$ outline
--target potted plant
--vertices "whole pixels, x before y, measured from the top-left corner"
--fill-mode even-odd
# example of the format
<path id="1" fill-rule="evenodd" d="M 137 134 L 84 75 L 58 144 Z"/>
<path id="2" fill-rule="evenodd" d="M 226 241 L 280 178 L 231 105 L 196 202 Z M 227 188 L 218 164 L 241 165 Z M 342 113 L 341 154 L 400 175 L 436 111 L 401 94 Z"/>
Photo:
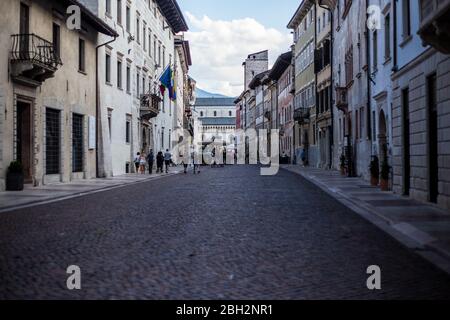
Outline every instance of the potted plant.
<path id="1" fill-rule="evenodd" d="M 382 191 L 389 191 L 389 182 L 390 170 L 391 168 L 388 163 L 387 159 L 385 159 L 382 164 L 381 166 L 381 170 L 380 177 L 381 177 L 380 186 Z"/>
<path id="2" fill-rule="evenodd" d="M 20 162 L 18 161 L 13 161 L 8 168 L 6 183 L 6 190 L 11 191 L 22 191 L 24 188 L 24 177 L 23 168 Z"/>
<path id="3" fill-rule="evenodd" d="M 345 165 L 346 159 L 344 154 L 342 154 L 340 158 L 340 169 L 341 175 L 345 176 L 346 174 L 346 170 Z"/>
<path id="4" fill-rule="evenodd" d="M 380 173 L 379 160 L 377 156 L 374 156 L 373 159 L 370 164 L 371 183 L 372 186 L 378 186 L 379 184 Z"/>

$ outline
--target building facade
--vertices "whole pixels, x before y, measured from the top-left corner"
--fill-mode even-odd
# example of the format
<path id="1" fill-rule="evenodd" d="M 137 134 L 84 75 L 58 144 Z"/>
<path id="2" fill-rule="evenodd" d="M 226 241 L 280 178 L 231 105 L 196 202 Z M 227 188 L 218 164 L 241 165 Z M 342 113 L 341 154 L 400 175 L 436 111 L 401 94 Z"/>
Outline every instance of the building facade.
<path id="1" fill-rule="evenodd" d="M 8 166 L 13 160 L 22 163 L 26 183 L 36 186 L 50 183 L 95 178 L 97 174 L 97 161 L 96 152 L 97 146 L 96 123 L 98 116 L 96 108 L 96 100 L 98 96 L 96 89 L 96 48 L 100 33 L 111 40 L 117 35 L 115 31 L 99 19 L 77 1 L 31 1 L 7 0 L 2 3 L 2 17 L 0 25 L 5 36 L 0 39 L 2 62 L 0 72 L 4 76 L 0 83 L 0 189 L 4 190 Z M 82 15 L 81 29 L 69 29 L 66 22 L 69 17 L 67 10 L 70 5 L 78 6 Z"/>
<path id="2" fill-rule="evenodd" d="M 368 93 L 370 79 L 369 75 L 370 71 L 368 59 L 370 54 L 367 49 L 368 35 L 365 18 L 369 3 L 365 0 L 357 1 L 336 0 L 338 1 L 323 1 L 332 6 L 334 20 L 333 25 L 333 78 L 335 85 L 333 96 L 335 102 L 333 107 L 334 121 L 334 164 L 336 168 L 345 167 L 349 176 L 359 176 L 369 179 L 369 165 L 371 160 L 372 150 L 371 107 L 370 103 L 371 99 Z"/>
<path id="3" fill-rule="evenodd" d="M 172 133 L 183 124 L 183 97 L 178 100 L 170 100 L 168 90 L 161 94 L 159 78 L 169 65 L 175 73 L 174 79 L 184 82 L 184 70 L 175 57 L 175 48 L 176 34 L 187 31 L 187 25 L 176 1 L 164 1 L 160 0 L 140 1 L 82 0 L 93 12 L 118 33 L 118 37 L 115 41 L 102 46 L 99 51 L 101 106 L 101 117 L 100 142 L 103 176 L 119 175 L 133 171 L 135 167 L 131 163 L 138 152 L 146 154 L 151 148 L 156 152 L 172 148 Z M 101 38 L 98 45 L 103 44 L 108 40 Z M 184 92 L 176 91 L 182 96 Z M 179 83 L 182 88 L 184 83 Z"/>
<path id="4" fill-rule="evenodd" d="M 302 159 L 302 154 L 305 158 L 304 163 L 313 166 L 317 165 L 319 157 L 317 143 L 316 110 L 316 103 L 315 98 L 316 86 L 314 64 L 315 40 L 316 30 L 315 1 L 311 0 L 305 0 L 300 5 L 288 25 L 288 28 L 293 30 L 294 38 L 293 52 L 295 80 L 294 115 L 294 119 L 296 123 L 296 131 L 295 135 L 298 136 L 294 146 L 296 159 Z"/>
<path id="5" fill-rule="evenodd" d="M 322 6 L 319 0 L 316 0 L 316 29 L 315 54 L 315 59 L 316 89 L 316 112 L 317 142 L 319 155 L 318 158 L 317 166 L 321 168 L 331 168 L 333 161 L 333 140 L 332 95 L 332 70 L 331 59 L 332 53 L 331 38 L 332 16 L 331 11 L 327 8 Z"/>
<path id="6" fill-rule="evenodd" d="M 370 76 L 371 78 L 369 92 L 371 100 L 371 118 L 372 122 L 371 126 L 372 130 L 372 159 L 377 159 L 380 164 L 385 162 L 392 166 L 392 150 L 393 146 L 392 123 L 392 83 L 391 78 L 393 66 L 392 41 L 393 28 L 392 19 L 392 4 L 390 0 L 371 0 L 368 5 L 376 8 L 376 12 L 370 12 L 379 16 L 375 22 L 374 20 L 368 33 L 369 37 L 368 47 L 370 55 L 369 64 Z M 392 185 L 392 179 L 390 181 Z"/>
<path id="7" fill-rule="evenodd" d="M 294 81 L 292 59 L 292 50 L 279 56 L 271 70 L 269 77 L 276 82 L 277 90 L 276 88 L 277 98 L 276 104 L 277 112 L 276 110 L 278 120 L 277 127 L 280 131 L 280 143 L 279 141 L 280 148 L 279 153 L 285 162 L 292 163 L 294 162 L 295 154 L 294 150 L 295 138 L 294 132 L 295 128 L 294 121 L 294 104 L 293 106 Z"/>
<path id="8" fill-rule="evenodd" d="M 414 1 L 404 0 L 393 3 L 394 31 L 393 36 L 394 42 L 393 67 L 395 71 L 392 77 L 393 96 L 392 123 L 393 147 L 393 177 L 394 191 L 421 201 L 435 203 L 443 208 L 450 208 L 450 99 L 450 54 L 448 22 L 450 18 L 450 1 Z M 441 33 L 436 29 L 443 27 Z"/>
<path id="9" fill-rule="evenodd" d="M 228 145 L 232 145 L 235 143 L 234 139 L 236 127 L 236 115 L 235 98 L 197 98 L 195 102 L 195 110 L 199 116 L 198 120 L 200 123 L 200 128 L 203 142 L 206 143 L 220 140 L 224 142 Z"/>

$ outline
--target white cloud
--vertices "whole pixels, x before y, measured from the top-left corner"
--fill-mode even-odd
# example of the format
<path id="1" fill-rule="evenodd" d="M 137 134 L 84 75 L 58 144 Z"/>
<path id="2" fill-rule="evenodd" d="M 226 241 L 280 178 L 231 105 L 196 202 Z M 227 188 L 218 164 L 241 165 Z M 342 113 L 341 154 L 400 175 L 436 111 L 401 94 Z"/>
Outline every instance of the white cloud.
<path id="1" fill-rule="evenodd" d="M 266 27 L 254 19 L 248 18 L 229 21 L 213 20 L 206 16 L 199 18 L 188 12 L 186 16 L 189 23 L 196 31 L 186 32 L 186 39 L 190 42 L 193 65 L 190 73 L 197 81 L 199 87 L 205 90 L 232 96 L 238 96 L 243 91 L 243 69 L 242 64 L 247 56 L 252 53 L 268 49 L 269 51 L 271 65 L 279 55 L 289 49 L 292 39 L 288 31 L 284 34 L 276 29 Z"/>

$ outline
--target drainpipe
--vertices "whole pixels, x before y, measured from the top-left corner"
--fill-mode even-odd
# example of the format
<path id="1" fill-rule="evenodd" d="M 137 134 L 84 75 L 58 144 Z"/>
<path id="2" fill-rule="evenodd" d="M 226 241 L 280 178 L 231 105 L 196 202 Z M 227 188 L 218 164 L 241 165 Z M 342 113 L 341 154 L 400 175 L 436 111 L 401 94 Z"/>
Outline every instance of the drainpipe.
<path id="1" fill-rule="evenodd" d="M 371 112 L 372 114 L 371 105 L 372 107 L 371 98 L 371 81 L 372 83 L 371 74 L 370 51 L 370 40 L 369 33 L 370 31 L 366 22 L 366 58 L 368 66 L 367 83 L 367 118 L 367 137 L 370 141 L 371 149 L 372 151 L 373 141 L 372 133 Z M 369 5 L 369 0 L 366 0 L 366 18 Z"/>
<path id="2" fill-rule="evenodd" d="M 333 169 L 333 158 L 334 136 L 334 111 L 333 100 L 334 84 L 333 77 L 334 67 L 333 65 L 334 61 L 333 57 L 334 29 L 334 18 L 333 11 L 328 7 L 323 5 L 321 1 L 319 1 L 319 6 L 325 10 L 329 11 L 331 23 L 330 26 L 330 67 L 331 77 L 330 79 L 331 83 L 330 85 L 331 91 L 329 95 L 329 106 L 331 114 L 331 129 L 330 133 L 329 154 L 329 169 Z"/>
<path id="3" fill-rule="evenodd" d="M 393 0 L 393 66 L 392 71 L 395 72 L 398 70 L 398 60 L 397 35 L 397 0 Z"/>
<path id="4" fill-rule="evenodd" d="M 100 120 L 101 113 L 100 93 L 99 74 L 99 49 L 104 46 L 108 45 L 116 41 L 117 37 L 118 36 L 114 36 L 114 39 L 102 44 L 97 46 L 96 49 L 96 177 L 100 179 L 99 164 L 99 145 L 100 131 L 101 125 L 100 127 L 101 119 Z"/>

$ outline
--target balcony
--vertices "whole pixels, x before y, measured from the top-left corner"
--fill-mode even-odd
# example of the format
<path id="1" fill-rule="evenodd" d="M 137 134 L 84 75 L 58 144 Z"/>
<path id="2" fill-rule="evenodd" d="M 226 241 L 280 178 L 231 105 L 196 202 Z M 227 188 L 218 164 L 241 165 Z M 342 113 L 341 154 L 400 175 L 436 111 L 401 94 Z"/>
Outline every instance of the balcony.
<path id="1" fill-rule="evenodd" d="M 56 54 L 54 47 L 52 43 L 34 34 L 19 34 L 11 36 L 12 40 L 12 45 L 10 58 L 11 68 L 11 75 L 13 80 L 27 86 L 38 87 L 46 80 L 53 77 L 59 66 L 62 65 L 61 59 Z"/>
<path id="2" fill-rule="evenodd" d="M 339 110 L 345 113 L 349 112 L 348 111 L 348 92 L 347 88 L 343 87 L 336 87 L 336 106 L 338 109 Z"/>
<path id="3" fill-rule="evenodd" d="M 141 102 L 140 111 L 141 119 L 145 120 L 149 120 L 158 116 L 160 110 L 159 106 L 162 101 L 161 97 L 157 94 L 152 93 L 150 94 L 146 94 L 141 96 Z"/>
<path id="4" fill-rule="evenodd" d="M 450 0 L 420 0 L 420 17 L 421 21 L 418 33 L 422 39 L 424 43 L 430 45 L 439 51 L 445 54 L 450 54 Z"/>
<path id="5" fill-rule="evenodd" d="M 186 107 L 185 110 L 185 114 L 188 119 L 192 117 L 193 113 L 192 115 L 192 109 L 190 107 Z"/>
<path id="6" fill-rule="evenodd" d="M 309 123 L 310 115 L 310 108 L 301 108 L 294 111 L 294 121 L 297 121 L 300 125 L 304 124 Z"/>

